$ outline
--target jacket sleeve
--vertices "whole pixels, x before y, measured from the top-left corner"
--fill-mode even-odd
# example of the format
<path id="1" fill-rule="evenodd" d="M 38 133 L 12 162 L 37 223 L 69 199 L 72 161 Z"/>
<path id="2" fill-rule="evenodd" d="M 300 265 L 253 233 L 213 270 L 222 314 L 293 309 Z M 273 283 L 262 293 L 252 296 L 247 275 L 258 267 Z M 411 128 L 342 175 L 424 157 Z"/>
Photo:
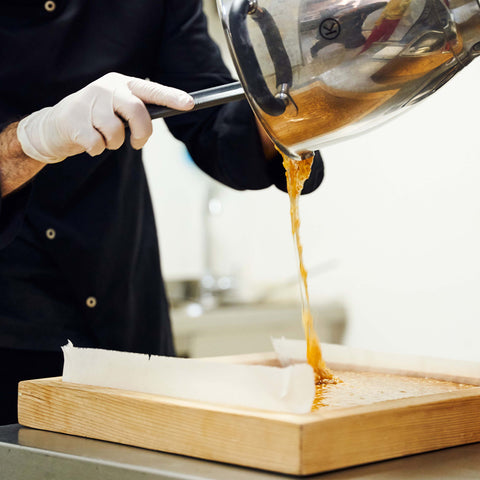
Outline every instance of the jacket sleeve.
<path id="1" fill-rule="evenodd" d="M 246 100 L 172 117 L 166 120 L 167 126 L 175 137 L 185 143 L 195 163 L 206 173 L 215 179 L 237 190 L 253 189 L 262 189 L 274 185 L 285 191 L 286 187 L 285 175 L 280 155 L 269 161 L 265 159 L 253 112 Z M 181 2 L 165 2 L 165 12 L 159 56 L 154 80 L 190 92 L 234 81 L 221 59 L 219 48 L 208 35 L 206 19 L 202 7 L 202 2 L 198 0 L 185 0 Z M 309 193 L 319 186 L 323 178 L 323 162 L 317 153 L 312 173 L 304 189 L 304 193 Z"/>

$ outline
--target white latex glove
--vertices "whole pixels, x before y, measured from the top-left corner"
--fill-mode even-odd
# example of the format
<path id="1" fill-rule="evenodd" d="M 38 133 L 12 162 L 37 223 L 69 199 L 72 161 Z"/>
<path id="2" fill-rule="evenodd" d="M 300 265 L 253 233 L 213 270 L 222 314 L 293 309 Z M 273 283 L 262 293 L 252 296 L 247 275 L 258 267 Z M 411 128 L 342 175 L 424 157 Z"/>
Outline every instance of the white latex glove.
<path id="1" fill-rule="evenodd" d="M 66 97 L 54 106 L 45 108 L 33 113 L 19 122 L 17 130 L 17 136 L 25 154 L 34 159 L 46 163 L 56 163 L 70 156 L 85 152 L 92 156 L 101 154 L 106 148 L 112 150 L 118 149 L 125 141 L 125 128 L 122 119 L 128 122 L 131 133 L 130 141 L 133 148 L 138 149 L 142 148 L 152 133 L 152 122 L 144 103 L 161 105 L 180 110 L 190 110 L 194 104 L 192 97 L 183 91 L 145 80 L 126 76 L 118 73 L 109 73 L 75 93 Z"/>

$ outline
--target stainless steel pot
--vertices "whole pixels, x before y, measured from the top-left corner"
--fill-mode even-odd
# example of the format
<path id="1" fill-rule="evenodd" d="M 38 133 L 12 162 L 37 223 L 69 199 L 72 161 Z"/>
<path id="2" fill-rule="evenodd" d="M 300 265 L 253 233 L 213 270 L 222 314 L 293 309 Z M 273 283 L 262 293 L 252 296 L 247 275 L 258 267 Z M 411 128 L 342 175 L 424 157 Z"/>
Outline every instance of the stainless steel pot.
<path id="1" fill-rule="evenodd" d="M 358 133 L 390 118 L 434 92 L 480 53 L 480 9 L 478 0 L 216 0 L 230 49 L 239 77 L 251 106 L 278 147 L 285 153 L 295 158 L 307 156 L 324 144 Z"/>

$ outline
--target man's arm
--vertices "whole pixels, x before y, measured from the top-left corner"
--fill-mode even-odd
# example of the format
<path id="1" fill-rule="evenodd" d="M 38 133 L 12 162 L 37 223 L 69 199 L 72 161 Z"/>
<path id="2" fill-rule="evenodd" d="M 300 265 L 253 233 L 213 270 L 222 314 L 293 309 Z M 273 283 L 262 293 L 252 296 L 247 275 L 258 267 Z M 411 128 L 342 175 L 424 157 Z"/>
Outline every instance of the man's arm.
<path id="1" fill-rule="evenodd" d="M 152 132 L 151 119 L 143 102 L 158 104 L 177 109 L 187 110 L 193 107 L 194 101 L 189 95 L 182 91 L 143 80 L 111 72 L 77 92 L 66 97 L 56 105 L 35 112 L 18 122 L 10 124 L 0 135 L 0 185 L 2 198 L 21 187 L 36 175 L 46 164 L 60 162 L 66 158 L 86 151 L 92 156 L 98 155 L 106 149 L 118 149 L 125 140 L 125 120 L 130 128 L 130 142 L 133 148 L 141 149 Z"/>
<path id="2" fill-rule="evenodd" d="M 7 126 L 0 134 L 0 186 L 1 196 L 4 197 L 9 194 L 18 189 L 33 178 L 46 164 L 30 158 L 23 151 L 17 137 L 17 129 L 18 121 Z"/>
<path id="3" fill-rule="evenodd" d="M 0 134 L 0 188 L 1 196 L 4 197 L 18 189 L 32 179 L 46 164 L 28 157 L 23 151 L 17 137 L 17 129 L 18 121 L 7 126 Z M 277 154 L 273 143 L 268 136 L 260 122 L 257 119 L 257 125 L 262 143 L 263 150 L 266 158 L 270 160 Z"/>

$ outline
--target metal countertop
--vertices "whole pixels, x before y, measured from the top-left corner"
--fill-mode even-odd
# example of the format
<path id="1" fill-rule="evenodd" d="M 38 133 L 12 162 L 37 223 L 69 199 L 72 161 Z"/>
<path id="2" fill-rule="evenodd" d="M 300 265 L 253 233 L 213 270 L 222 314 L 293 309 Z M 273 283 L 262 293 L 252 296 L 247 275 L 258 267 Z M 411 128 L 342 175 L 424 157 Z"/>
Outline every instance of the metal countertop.
<path id="1" fill-rule="evenodd" d="M 294 477 L 175 455 L 157 452 L 105 442 L 27 428 L 16 425 L 0 426 L 0 480 L 8 480 L 61 480 L 148 480 L 152 479 L 177 480 L 275 480 L 301 478 L 312 480 L 390 480 L 394 479 L 423 480 L 463 479 L 476 480 L 480 479 L 480 443 L 366 465 L 309 477 Z"/>

